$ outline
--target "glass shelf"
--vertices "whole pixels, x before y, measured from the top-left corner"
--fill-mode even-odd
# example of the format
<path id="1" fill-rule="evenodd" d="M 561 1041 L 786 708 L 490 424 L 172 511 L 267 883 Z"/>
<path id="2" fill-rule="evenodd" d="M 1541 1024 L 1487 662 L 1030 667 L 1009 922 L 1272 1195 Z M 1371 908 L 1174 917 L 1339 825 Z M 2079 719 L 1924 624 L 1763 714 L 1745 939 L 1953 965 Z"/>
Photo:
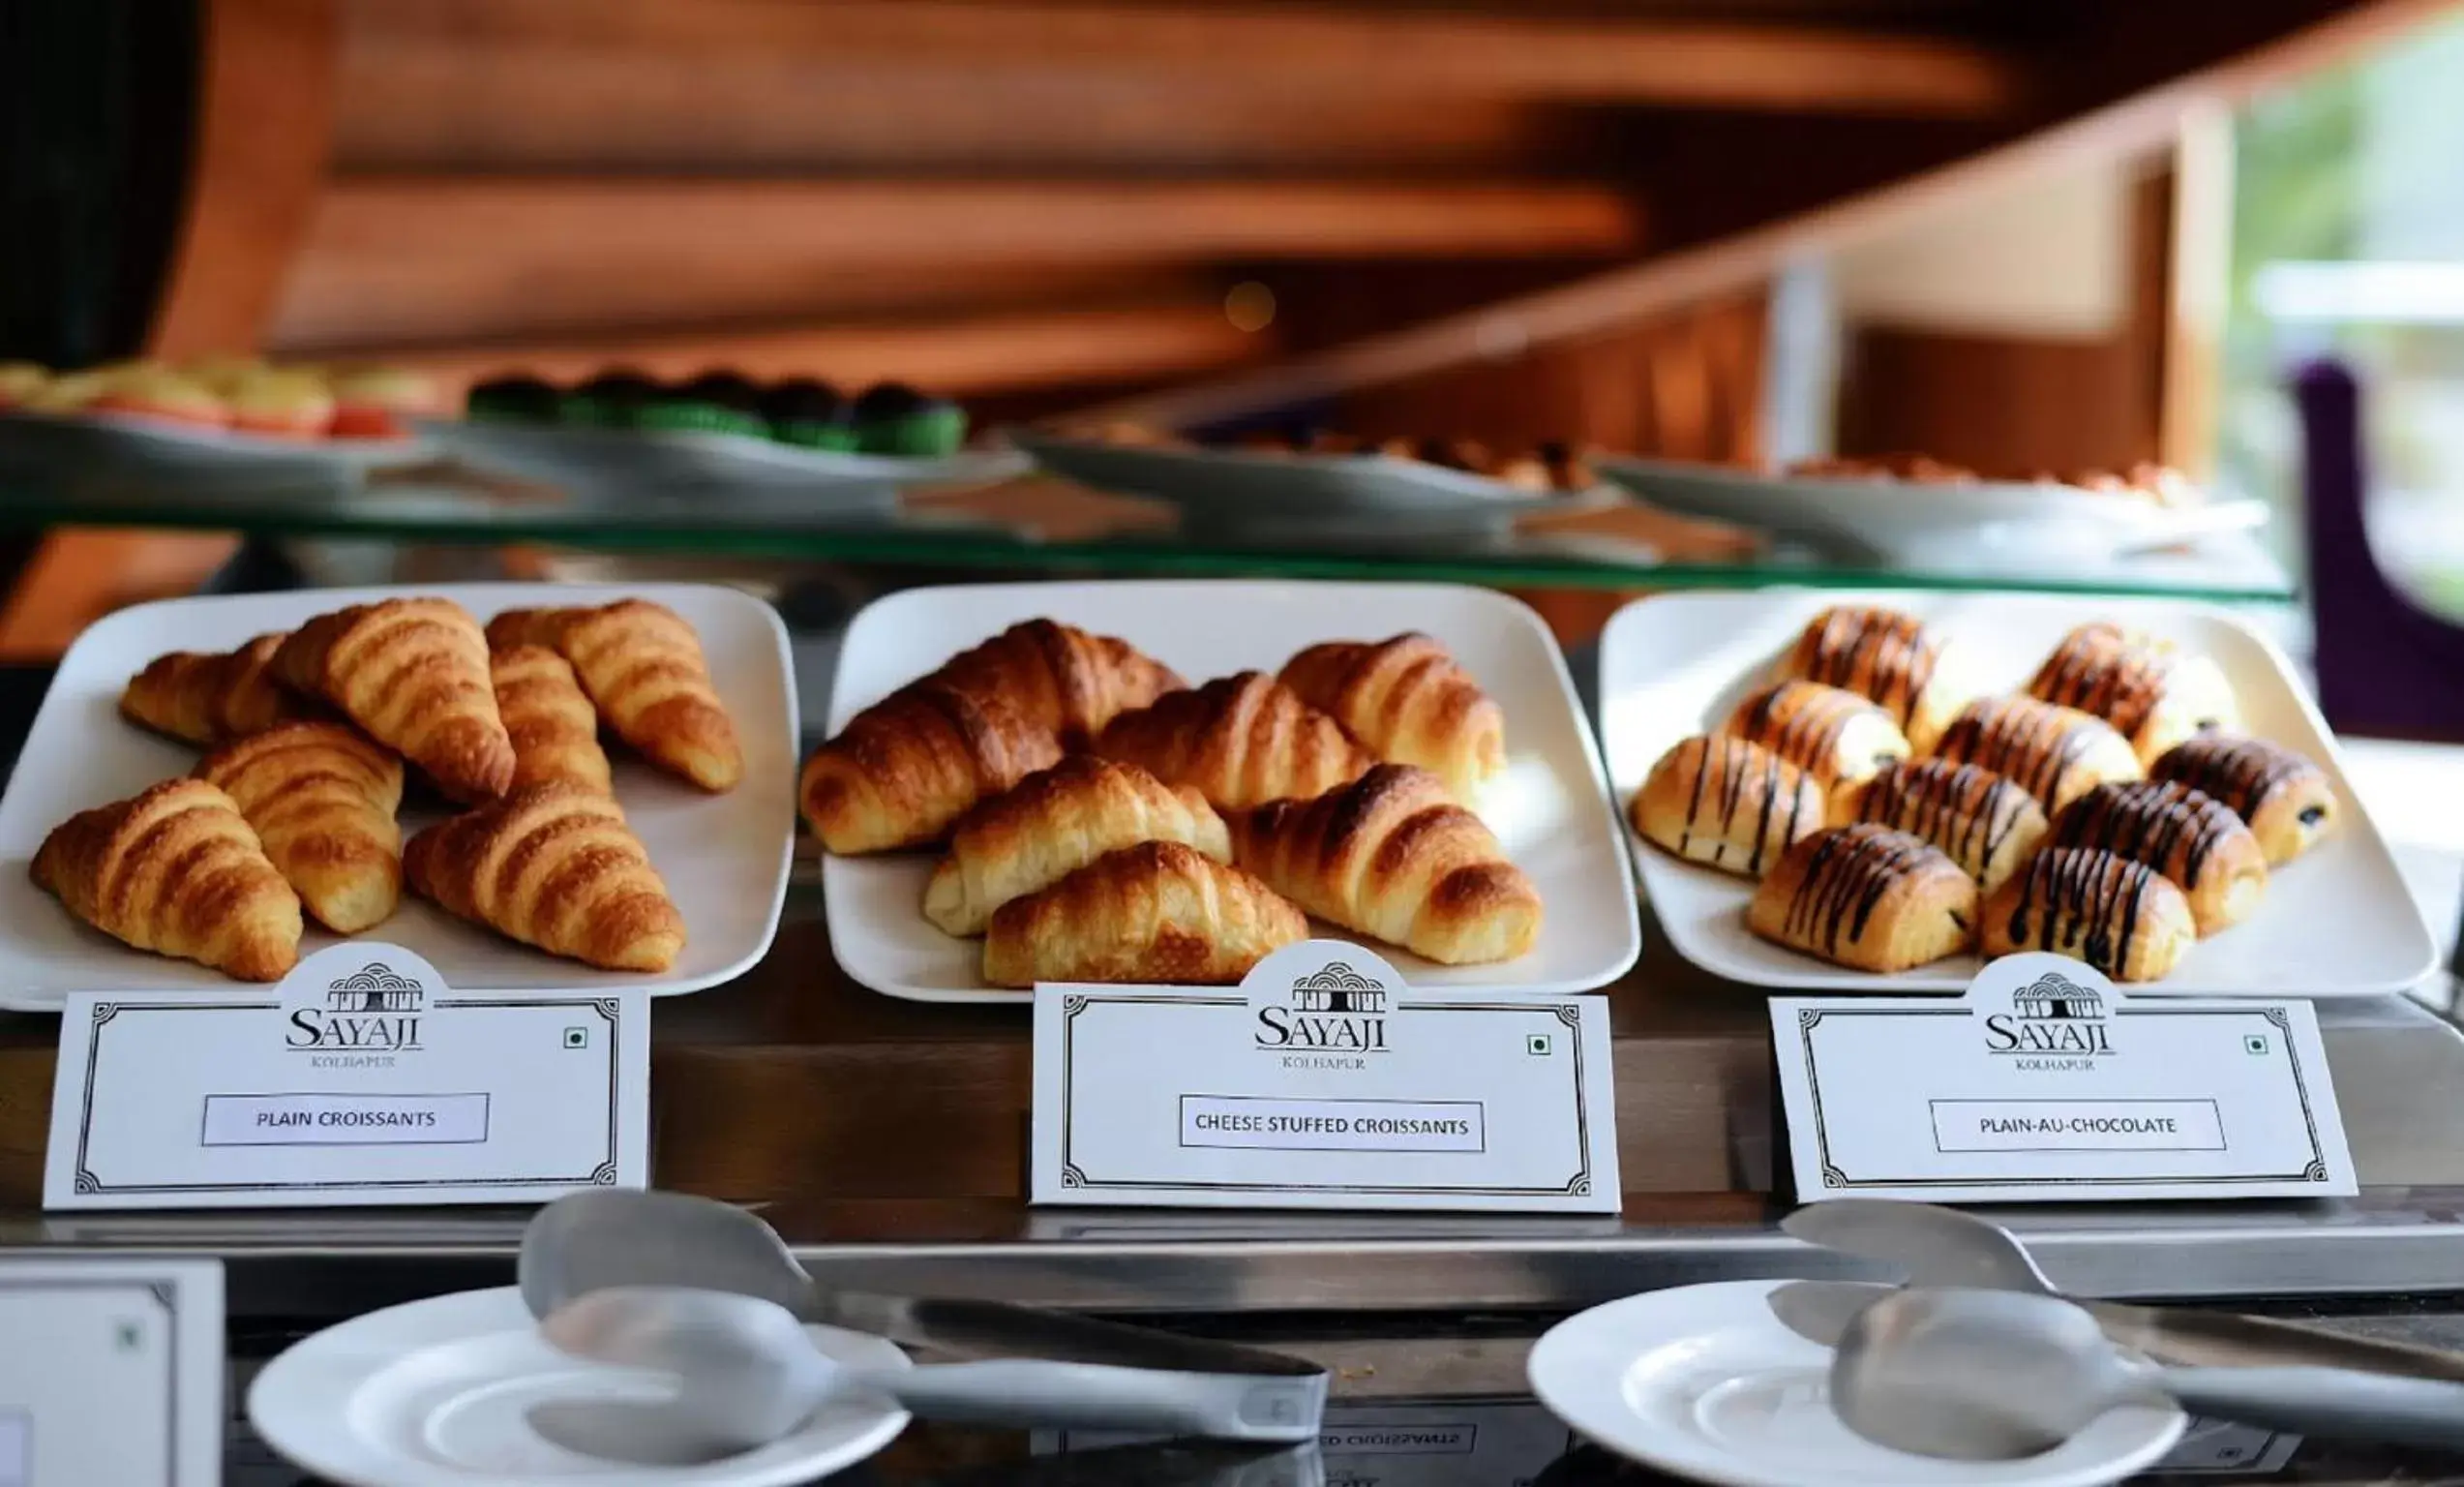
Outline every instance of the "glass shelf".
<path id="1" fill-rule="evenodd" d="M 1376 532 L 1292 539 L 1183 531 L 1162 503 L 1103 494 L 1041 476 L 973 488 L 912 491 L 623 485 L 592 490 L 551 488 L 439 462 L 363 474 L 303 466 L 232 467 L 41 459 L 0 450 L 0 529 L 94 526 L 226 531 L 263 537 L 376 539 L 428 544 L 543 544 L 587 551 L 823 561 L 1043 573 L 1410 578 L 1517 587 L 1613 590 L 1778 586 L 1996 589 L 2280 602 L 2296 592 L 2288 575 L 2248 533 L 2213 536 L 2191 548 L 2080 564 L 2024 552 L 1977 555 L 1936 568 L 1909 568 L 1771 548 L 1747 535 L 1625 503 L 1567 506 L 1497 531 L 1434 540 Z"/>

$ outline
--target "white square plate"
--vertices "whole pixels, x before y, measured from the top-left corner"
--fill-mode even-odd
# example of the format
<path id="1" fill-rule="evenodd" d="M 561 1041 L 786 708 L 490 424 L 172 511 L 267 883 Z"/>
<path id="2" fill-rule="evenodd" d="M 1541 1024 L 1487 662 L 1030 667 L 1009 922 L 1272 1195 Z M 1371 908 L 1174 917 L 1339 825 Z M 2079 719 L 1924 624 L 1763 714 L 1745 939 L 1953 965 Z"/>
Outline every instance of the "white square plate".
<path id="1" fill-rule="evenodd" d="M 426 957 L 455 989 L 568 991 L 599 985 L 640 986 L 660 994 L 696 990 L 740 975 L 769 947 L 783 901 L 794 839 L 797 725 L 785 629 L 768 605 L 730 589 L 694 584 L 547 585 L 505 583 L 316 591 L 168 600 L 121 610 L 91 625 L 64 656 L 0 802 L 0 1008 L 56 1011 L 70 990 L 228 989 L 234 983 L 207 967 L 134 950 L 76 922 L 30 880 L 30 862 L 48 831 L 75 811 L 126 798 L 162 779 L 192 772 L 201 752 L 136 728 L 116 713 L 127 679 L 166 651 L 220 651 L 346 605 L 411 593 L 454 597 L 483 622 L 501 610 L 522 606 L 603 604 L 629 595 L 673 608 L 698 629 L 717 690 L 735 718 L 745 754 L 745 777 L 732 793 L 711 797 L 611 747 L 617 797 L 685 920 L 688 941 L 675 967 L 654 976 L 602 971 L 517 944 L 406 894 L 396 914 L 361 938 L 398 944 Z M 402 818 L 406 837 L 443 813 L 406 804 Z M 300 947 L 303 957 L 339 938 L 312 925 Z"/>
<path id="2" fill-rule="evenodd" d="M 2248 921 L 2192 948 L 2168 979 L 2131 986 L 2134 994 L 2327 997 L 2391 993 L 2415 985 L 2437 965 L 2437 946 L 2384 840 L 2348 781 L 2330 733 L 2283 654 L 2224 610 L 2185 602 L 1990 593 L 1765 592 L 1687 593 L 1643 599 L 1620 609 L 1604 632 L 1599 653 L 1603 737 L 1616 801 L 1629 801 L 1661 754 L 1683 737 L 1710 730 L 1761 679 L 1815 613 L 1835 603 L 1875 603 L 1908 611 L 1961 641 L 1988 690 L 2019 691 L 2068 629 L 2102 618 L 2168 638 L 2215 659 L 2237 692 L 2246 731 L 2313 758 L 2327 772 L 2345 812 L 2341 827 L 2302 857 L 2275 871 L 2264 901 Z M 1847 970 L 1760 940 L 1744 924 L 1753 883 L 1672 858 L 1637 837 L 1634 849 L 1643 889 L 1673 945 L 1689 959 L 1718 976 L 1751 985 L 1847 991 L 1962 990 L 1981 966 L 1976 956 L 1954 956 L 1896 977 Z"/>
<path id="3" fill-rule="evenodd" d="M 832 736 L 859 710 L 1012 623 L 1041 616 L 1132 642 L 1195 683 L 1246 668 L 1275 673 L 1298 650 L 1320 641 L 1381 638 L 1415 628 L 1442 641 L 1505 712 L 1509 767 L 1483 794 L 1479 811 L 1543 895 L 1546 916 L 1539 945 L 1524 956 L 1500 964 L 1442 967 L 1383 945 L 1376 947 L 1414 986 L 1565 992 L 1595 988 L 1623 973 L 1638 956 L 1639 930 L 1618 829 L 1608 812 L 1600 762 L 1560 651 L 1539 617 L 1511 597 L 1470 587 L 1368 583 L 1194 581 L 961 586 L 912 590 L 879 600 L 857 615 L 846 636 L 827 714 Z M 824 859 L 825 901 L 832 949 L 849 976 L 878 991 L 914 1000 L 1027 1001 L 1029 993 L 989 987 L 980 977 L 981 940 L 948 937 L 922 916 L 920 905 L 936 854 Z M 1349 937 L 1322 924 L 1313 932 L 1337 939 Z"/>

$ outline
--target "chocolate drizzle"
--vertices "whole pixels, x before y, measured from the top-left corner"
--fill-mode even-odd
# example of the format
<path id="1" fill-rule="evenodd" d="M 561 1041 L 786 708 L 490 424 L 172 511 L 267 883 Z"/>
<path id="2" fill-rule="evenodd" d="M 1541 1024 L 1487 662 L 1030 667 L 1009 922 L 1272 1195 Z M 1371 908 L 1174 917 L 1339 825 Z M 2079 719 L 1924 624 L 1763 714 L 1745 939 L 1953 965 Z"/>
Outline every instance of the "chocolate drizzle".
<path id="1" fill-rule="evenodd" d="M 2099 785 L 2072 804 L 2055 825 L 2052 845 L 2104 851 L 2143 864 L 2187 890 L 2199 885 L 2208 865 L 2223 842 L 2248 830 L 2233 809 L 2196 789 L 2176 781 L 2146 780 Z"/>
<path id="2" fill-rule="evenodd" d="M 2017 880 L 2018 892 L 2007 931 L 2013 945 L 2070 953 L 2105 974 L 2121 978 L 2149 894 L 2160 879 L 2148 866 L 2110 853 L 2073 848 L 2053 848 L 2037 853 Z"/>
<path id="3" fill-rule="evenodd" d="M 2096 622 L 2075 628 L 2042 665 L 2028 688 L 2032 697 L 2101 717 L 2125 736 L 2136 736 L 2164 698 L 2176 664 L 2171 651 L 2134 638 L 2109 622 Z"/>
<path id="4" fill-rule="evenodd" d="M 1801 678 L 1856 692 L 1881 706 L 1904 728 L 1910 719 L 1939 662 L 1939 649 L 1916 618 L 1891 609 L 1839 606 L 1827 609 L 1811 622 L 1797 643 L 1792 667 Z"/>
<path id="5" fill-rule="evenodd" d="M 2294 781 L 2317 774 L 2317 767 L 2304 756 L 2258 739 L 2203 733 L 2183 742 L 2161 757 L 2149 771 L 2153 779 L 2181 782 L 2218 801 L 2248 822 L 2274 792 Z"/>
<path id="6" fill-rule="evenodd" d="M 1734 838 L 1734 822 L 1752 795 L 1756 816 L 1745 871 L 1758 877 L 1776 835 L 1781 848 L 1797 839 L 1806 800 L 1796 769 L 1775 753 L 1740 739 L 1722 736 L 1690 738 L 1677 747 L 1695 752 L 1695 779 L 1678 838 L 1678 855 L 1686 856 L 1699 826 L 1716 840 L 1713 862 L 1722 865 Z M 1716 804 L 1716 822 L 1706 825 L 1706 804 Z"/>
<path id="7" fill-rule="evenodd" d="M 1790 937 L 1835 956 L 1842 945 L 1861 940 L 1872 915 L 1891 889 L 1932 860 L 1952 866 L 1935 847 L 1913 835 L 1867 821 L 1818 834 L 1799 846 L 1808 855 L 1788 905 L 1784 928 Z"/>
<path id="8" fill-rule="evenodd" d="M 1779 682 L 1755 693 L 1739 706 L 1726 732 L 1761 746 L 1814 774 L 1818 781 L 1830 782 L 1843 774 L 1839 748 L 1849 727 L 1860 717 L 1870 715 L 1888 721 L 1881 710 L 1862 696 L 1831 685 L 1799 680 Z"/>
<path id="9" fill-rule="evenodd" d="M 1937 760 L 1894 763 L 1875 777 L 1861 802 L 1860 817 L 1913 834 L 1942 849 L 1971 875 L 1982 875 L 2034 804 L 2033 798 L 2015 784 L 1979 766 Z"/>
<path id="10" fill-rule="evenodd" d="M 1982 698 L 1968 704 L 1946 730 L 1936 752 L 1942 761 L 1972 764 L 2015 781 L 2041 802 L 2051 805 L 2068 773 L 2091 747 L 2105 725 L 2093 717 L 2029 698 Z"/>

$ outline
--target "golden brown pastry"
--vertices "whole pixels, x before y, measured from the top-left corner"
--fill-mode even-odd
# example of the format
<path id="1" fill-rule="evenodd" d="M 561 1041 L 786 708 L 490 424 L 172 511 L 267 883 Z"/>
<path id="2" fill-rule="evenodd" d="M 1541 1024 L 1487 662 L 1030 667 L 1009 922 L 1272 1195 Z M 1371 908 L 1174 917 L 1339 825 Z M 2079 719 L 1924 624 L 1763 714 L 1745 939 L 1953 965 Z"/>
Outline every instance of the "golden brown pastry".
<path id="1" fill-rule="evenodd" d="M 209 748 L 286 721 L 316 716 L 320 711 L 315 704 L 281 689 L 268 667 L 286 631 L 258 636 L 228 653 L 173 652 L 156 658 L 128 682 L 119 704 L 121 714 L 143 727 Z"/>
<path id="2" fill-rule="evenodd" d="M 1910 755 L 1910 744 L 1887 713 L 1872 701 L 1840 687 L 1800 680 L 1786 680 L 1758 689 L 1740 703 L 1720 731 L 1760 745 L 1803 769 L 1826 792 L 1872 777 L 1886 763 Z"/>
<path id="3" fill-rule="evenodd" d="M 984 947 L 983 976 L 994 986 L 1029 987 L 1040 981 L 1217 985 L 1236 983 L 1266 955 L 1307 937 L 1306 916 L 1253 877 L 1179 841 L 1149 841 L 1109 853 L 1036 893 L 1011 900 L 992 915 Z"/>
<path id="4" fill-rule="evenodd" d="M 487 644 L 477 622 L 456 602 L 441 598 L 414 596 L 354 606 L 314 619 L 282 643 L 271 667 L 287 686 L 335 704 L 368 735 L 420 767 L 445 794 L 465 802 L 492 800 L 508 788 L 515 769 L 514 751 L 498 712 L 491 680 Z"/>
<path id="5" fill-rule="evenodd" d="M 1895 975 L 1959 952 L 1973 942 L 1978 897 L 1975 882 L 1944 854 L 1922 838 L 1871 822 L 1860 822 L 1817 834 L 1791 846 L 1758 888 L 1748 909 L 1748 927 L 1763 938 L 1848 968 Z"/>
<path id="6" fill-rule="evenodd" d="M 1287 661 L 1277 679 L 1306 702 L 1334 717 L 1358 741 L 1383 760 L 1420 766 L 1436 774 L 1467 804 L 1481 783 L 1505 768 L 1503 713 L 1439 642 L 1424 634 L 1407 633 L 1375 643 L 1336 642 L 1308 647 Z"/>
<path id="7" fill-rule="evenodd" d="M 668 970 L 685 943 L 685 925 L 643 848 L 611 799 L 568 785 L 530 786 L 416 834 L 405 850 L 405 871 L 414 891 L 456 916 L 481 923 L 513 939 L 605 969 L 652 972 Z"/>
<path id="8" fill-rule="evenodd" d="M 1282 799 L 1309 799 L 1362 775 L 1376 761 L 1335 721 L 1273 679 L 1252 670 L 1214 681 L 1196 689 L 1165 694 L 1149 707 L 1118 716 L 1099 736 L 1097 753 L 1139 765 L 1166 783 L 1194 785 L 1220 810 L 1241 809 Z"/>
<path id="9" fill-rule="evenodd" d="M 1781 676 L 1818 683 L 1851 691 L 1876 703 L 1889 714 L 1917 752 L 1925 752 L 1973 693 L 1958 680 L 1957 667 L 1943 665 L 1950 647 L 1914 617 L 1892 609 L 1868 606 L 1833 606 L 1810 621 L 1782 665 Z"/>
<path id="10" fill-rule="evenodd" d="M 1058 763 L 1062 752 L 1055 733 L 1023 719 L 997 692 L 977 696 L 935 682 L 911 684 L 855 716 L 843 730 L 805 761 L 799 782 L 800 810 L 830 852 L 849 855 L 893 850 L 937 841 L 971 807 L 1010 789 L 1029 774 Z"/>
<path id="11" fill-rule="evenodd" d="M 505 611 L 491 621 L 486 633 L 491 646 L 501 650 L 524 644 L 547 644 L 570 663 L 600 717 L 616 735 L 656 766 L 714 794 L 732 790 L 740 779 L 744 763 L 733 720 L 712 686 L 699 639 L 689 622 L 665 606 L 642 599 L 623 599 L 600 607 Z"/>
<path id="12" fill-rule="evenodd" d="M 1677 857 L 1758 879 L 1790 844 L 1825 827 L 1827 805 L 1824 792 L 1796 766 L 1762 747 L 1732 736 L 1691 736 L 1670 748 L 1658 760 L 1629 806 L 1636 832 Z"/>
<path id="13" fill-rule="evenodd" d="M 2133 860 L 2158 872 L 2183 892 L 2199 933 L 2205 936 L 2242 921 L 2257 905 L 2267 884 L 2268 867 L 2258 839 L 2230 808 L 2192 787 L 2173 781 L 2143 780 L 2100 785 L 2070 804 L 2054 823 L 2051 846 L 2105 851 Z"/>
<path id="14" fill-rule="evenodd" d="M 2139 778 L 2142 772 L 2132 746 L 2107 724 L 2088 714 L 2029 698 L 1992 697 L 1977 699 L 1965 708 L 1940 739 L 1934 756 L 1949 763 L 1974 764 L 2018 783 L 2053 813 L 2101 782 Z"/>
<path id="15" fill-rule="evenodd" d="M 2151 777 L 2186 784 L 2222 803 L 2250 826 L 2270 866 L 2289 863 L 2335 828 L 2341 810 L 2333 788 L 2321 767 L 2295 751 L 2262 740 L 2220 733 L 2195 735 L 2160 757 L 2150 771 Z"/>
<path id="16" fill-rule="evenodd" d="M 2144 865 L 2110 853 L 2065 847 L 2044 849 L 1986 902 L 1982 948 L 1989 958 L 2024 951 L 2049 951 L 2081 960 L 2118 982 L 2146 982 L 2165 977 L 2197 936 L 2189 902 L 2173 883 Z"/>
<path id="17" fill-rule="evenodd" d="M 975 695 L 999 694 L 1029 723 L 1056 732 L 1066 749 L 1085 748 L 1114 717 L 1187 686 L 1184 679 L 1124 640 L 1097 635 L 1045 618 L 1021 622 L 947 662 L 934 676 L 945 684 Z"/>
<path id="18" fill-rule="evenodd" d="M 75 917 L 138 949 L 196 961 L 243 981 L 276 982 L 295 965 L 302 922 L 299 900 L 263 851 L 258 838 L 225 792 L 200 779 L 179 778 L 162 782 L 130 800 L 80 812 L 51 831 L 31 865 L 35 884 L 57 896 Z"/>
<path id="19" fill-rule="evenodd" d="M 2127 631 L 2106 622 L 2074 628 L 2039 668 L 2028 689 L 2031 696 L 2100 717 L 2130 742 L 2144 766 L 2193 735 L 2239 725 L 2238 708 L 2231 686 L 2210 657 L 2185 653 L 2171 643 Z"/>
<path id="20" fill-rule="evenodd" d="M 1448 965 L 1514 959 L 1531 949 L 1540 931 L 1544 908 L 1537 890 L 1475 815 L 1453 801 L 1441 779 L 1416 767 L 1381 763 L 1351 783 L 1311 800 L 1284 798 L 1231 819 L 1235 861 L 1272 888 L 1322 919 Z"/>
<path id="21" fill-rule="evenodd" d="M 1077 753 L 1025 779 L 1008 792 L 976 807 L 952 830 L 950 850 L 927 883 L 922 911 L 934 924 L 954 936 L 981 933 L 995 911 L 1009 900 L 1034 893 L 1107 854 L 1144 841 L 1166 840 L 1188 844 L 1220 863 L 1232 861 L 1227 828 L 1198 791 L 1191 787 L 1168 787 L 1136 766 Z"/>
<path id="22" fill-rule="evenodd" d="M 344 724 L 301 721 L 253 735 L 206 756 L 194 775 L 225 791 L 261 841 L 262 850 L 315 919 L 341 934 L 360 933 L 390 917 L 400 899 L 402 837 L 395 818 L 405 774 L 400 760 Z"/>
<path id="23" fill-rule="evenodd" d="M 2010 780 L 1976 766 L 1935 760 L 1894 762 L 1867 784 L 1857 802 L 1857 817 L 1912 834 L 1943 851 L 1989 893 L 2001 884 L 2042 844 L 2049 823 L 2037 800 Z"/>
<path id="24" fill-rule="evenodd" d="M 613 794 L 610 764 L 598 741 L 598 714 L 568 661 L 546 646 L 524 644 L 491 653 L 492 681 L 499 711 L 514 749 L 516 762 L 511 790 L 546 783 L 567 783 L 604 795 Z"/>

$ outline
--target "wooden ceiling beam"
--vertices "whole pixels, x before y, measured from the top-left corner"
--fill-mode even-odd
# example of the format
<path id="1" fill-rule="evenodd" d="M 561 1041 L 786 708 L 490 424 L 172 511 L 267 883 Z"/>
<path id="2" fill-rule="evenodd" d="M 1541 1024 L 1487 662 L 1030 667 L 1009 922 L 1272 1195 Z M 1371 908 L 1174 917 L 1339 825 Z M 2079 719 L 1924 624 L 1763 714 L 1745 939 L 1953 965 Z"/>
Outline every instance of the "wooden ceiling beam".
<path id="1" fill-rule="evenodd" d="M 782 65 L 818 59 L 883 67 L 959 63 L 984 69 L 1178 75 L 1202 85 L 1395 92 L 1421 98 L 1482 96 L 1673 106 L 1970 116 L 2005 114 L 2024 99 L 2026 72 L 1998 51 L 1958 39 L 1783 22 L 1741 24 L 1652 17 L 1490 16 L 1344 6 L 1165 3 L 1129 6 L 1061 0 L 603 0 L 585 6 L 551 0 L 445 0 L 410 8 L 383 0 L 354 0 L 353 22 L 375 40 L 449 38 L 470 46 L 543 45 L 602 51 L 654 48 L 684 74 L 712 56 L 754 53 Z"/>
<path id="2" fill-rule="evenodd" d="M 427 371 L 455 393 L 476 379 L 522 371 L 557 380 L 575 380 L 617 365 L 665 379 L 688 377 L 712 368 L 733 368 L 758 379 L 811 375 L 858 385 L 877 379 L 898 379 L 960 395 L 1054 385 L 1123 382 L 1217 370 L 1265 355 L 1275 348 L 1272 333 L 1243 332 L 1228 321 L 1219 301 L 1086 307 L 936 320 L 821 324 L 751 331 L 682 331 L 661 335 L 479 345 L 401 351 L 371 350 L 390 363 Z"/>

